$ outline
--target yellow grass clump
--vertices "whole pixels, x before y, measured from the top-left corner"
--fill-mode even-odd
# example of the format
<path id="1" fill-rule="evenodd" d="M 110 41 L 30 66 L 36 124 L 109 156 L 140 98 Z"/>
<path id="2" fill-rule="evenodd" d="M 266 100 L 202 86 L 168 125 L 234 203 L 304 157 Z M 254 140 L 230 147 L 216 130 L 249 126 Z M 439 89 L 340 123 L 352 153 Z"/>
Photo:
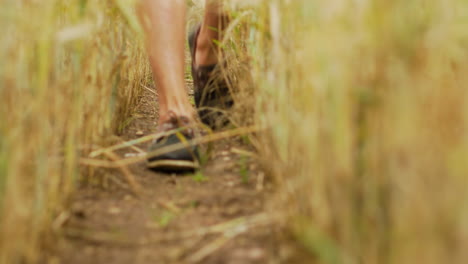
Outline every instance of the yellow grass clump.
<path id="1" fill-rule="evenodd" d="M 251 32 L 254 37 L 249 50 L 254 68 L 254 78 L 258 96 L 257 121 L 268 129 L 260 138 L 264 144 L 260 147 L 269 168 L 275 177 L 281 203 L 288 213 L 290 227 L 296 238 L 316 256 L 318 263 L 465 263 L 468 258 L 468 108 L 466 102 L 468 98 L 468 2 L 463 0 L 364 0 L 350 1 L 268 0 L 259 2 L 253 9 Z"/>
<path id="2" fill-rule="evenodd" d="M 40 1 L 8 0 L 1 3 L 0 22 L 2 33 L 0 44 L 0 237 L 0 263 L 25 263 L 35 259 L 39 243 L 51 229 L 54 216 L 72 189 L 79 176 L 79 159 L 82 152 L 101 142 L 101 136 L 119 127 L 131 110 L 139 94 L 141 85 L 149 79 L 149 70 L 134 18 L 130 16 L 133 6 L 131 1 L 44 0 Z"/>

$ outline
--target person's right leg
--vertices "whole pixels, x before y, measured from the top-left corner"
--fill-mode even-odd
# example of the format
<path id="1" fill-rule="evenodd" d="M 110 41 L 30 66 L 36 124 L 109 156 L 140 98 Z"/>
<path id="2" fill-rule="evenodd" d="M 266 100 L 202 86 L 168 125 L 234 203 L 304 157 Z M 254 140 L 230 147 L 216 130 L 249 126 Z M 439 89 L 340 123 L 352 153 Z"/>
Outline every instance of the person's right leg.
<path id="1" fill-rule="evenodd" d="M 189 37 L 189 43 L 192 55 L 192 73 L 194 84 L 194 89 L 195 101 L 199 115 L 203 123 L 214 129 L 222 128 L 229 123 L 227 112 L 233 105 L 233 101 L 228 84 L 222 69 L 226 64 L 221 64 L 221 48 L 218 44 L 221 42 L 224 29 L 227 25 L 228 21 L 227 17 L 223 11 L 222 2 L 218 0 L 206 0 L 205 15 L 203 20 L 200 26 L 194 29 Z"/>
<path id="2" fill-rule="evenodd" d="M 227 23 L 227 20 L 223 13 L 222 9 L 222 5 L 221 1 L 217 0 L 206 0 L 205 8 L 205 12 L 203 20 L 197 40 L 197 47 L 195 57 L 195 64 L 198 66 L 202 66 L 213 65 L 218 63 L 219 51 L 219 47 L 215 43 L 215 41 L 220 41 L 221 39 L 222 32 Z"/>

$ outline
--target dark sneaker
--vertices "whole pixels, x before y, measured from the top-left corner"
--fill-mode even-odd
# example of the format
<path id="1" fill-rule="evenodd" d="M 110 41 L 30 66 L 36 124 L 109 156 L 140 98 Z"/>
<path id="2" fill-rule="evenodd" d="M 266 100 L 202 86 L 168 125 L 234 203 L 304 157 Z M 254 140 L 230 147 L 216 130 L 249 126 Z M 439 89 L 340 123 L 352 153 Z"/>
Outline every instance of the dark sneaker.
<path id="1" fill-rule="evenodd" d="M 220 68 L 217 64 L 206 66 L 196 66 L 195 53 L 197 46 L 197 40 L 201 27 L 199 26 L 194 30 L 192 31 L 188 38 L 192 59 L 192 73 L 194 88 L 195 102 L 201 121 L 213 129 L 219 128 L 229 123 L 226 113 L 233 105 L 233 100 L 227 83 L 221 72 Z"/>
<path id="2" fill-rule="evenodd" d="M 174 116 L 167 122 L 160 125 L 158 129 L 159 132 L 167 133 L 167 134 L 155 140 L 149 148 L 147 156 L 148 166 L 151 170 L 162 172 L 173 172 L 177 173 L 182 172 L 193 172 L 199 168 L 199 151 L 197 146 L 189 141 L 195 138 L 195 129 L 187 117 L 176 117 Z M 164 153 L 157 153 L 164 149 L 177 144 L 181 144 L 182 148 Z"/>

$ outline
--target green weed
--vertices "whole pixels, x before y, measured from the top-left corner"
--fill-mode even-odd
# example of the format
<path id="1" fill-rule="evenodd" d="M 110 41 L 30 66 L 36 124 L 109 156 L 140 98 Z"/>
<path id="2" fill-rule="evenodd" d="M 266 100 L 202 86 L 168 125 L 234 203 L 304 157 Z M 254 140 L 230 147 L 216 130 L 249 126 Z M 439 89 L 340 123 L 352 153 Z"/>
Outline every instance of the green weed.
<path id="1" fill-rule="evenodd" d="M 207 182 L 208 180 L 208 179 L 201 171 L 197 171 L 192 177 L 192 178 L 195 182 L 200 183 Z"/>

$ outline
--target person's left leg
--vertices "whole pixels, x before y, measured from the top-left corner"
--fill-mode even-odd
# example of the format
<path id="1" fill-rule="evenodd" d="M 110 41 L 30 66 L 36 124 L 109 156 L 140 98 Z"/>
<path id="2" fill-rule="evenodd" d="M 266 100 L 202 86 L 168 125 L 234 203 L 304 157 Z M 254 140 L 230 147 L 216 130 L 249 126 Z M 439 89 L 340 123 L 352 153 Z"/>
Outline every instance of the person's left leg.
<path id="1" fill-rule="evenodd" d="M 185 0 L 140 0 L 138 7 L 140 20 L 146 33 L 148 51 L 158 95 L 159 107 L 159 131 L 166 131 L 171 129 L 188 127 L 198 118 L 196 113 L 189 101 L 187 92 L 185 88 L 184 71 L 185 16 L 186 12 Z M 207 0 L 205 18 L 200 30 L 197 42 L 198 46 L 194 60 L 198 66 L 218 63 L 218 48 L 214 40 L 219 40 L 219 34 L 224 24 L 222 19 L 220 2 L 214 0 Z M 152 157 L 152 152 L 170 145 L 182 142 L 178 135 L 171 135 L 162 140 L 158 140 L 150 147 L 149 166 L 158 170 L 163 168 L 176 169 L 186 166 L 190 168 L 192 166 L 191 162 L 196 161 L 196 149 L 192 146 L 188 146 L 188 148 Z M 185 129 L 185 135 L 193 139 L 193 129 Z"/>
<path id="2" fill-rule="evenodd" d="M 138 7 L 140 19 L 146 34 L 148 53 L 158 94 L 159 112 L 158 132 L 178 132 L 163 136 L 154 141 L 148 150 L 148 167 L 158 171 L 167 171 L 171 172 L 193 170 L 198 167 L 198 150 L 196 146 L 186 143 L 194 138 L 196 133 L 193 126 L 198 118 L 194 109 L 189 100 L 184 77 L 185 67 L 185 23 L 186 9 L 185 0 L 140 0 Z M 159 153 L 162 149 L 181 143 L 185 144 L 184 148 L 168 152 Z"/>
<path id="3" fill-rule="evenodd" d="M 194 118 L 196 113 L 189 101 L 184 77 L 185 67 L 185 55 L 184 51 L 186 34 L 185 29 L 186 7 L 185 0 L 140 0 L 138 8 L 140 19 L 146 34 L 147 44 L 147 48 L 156 86 L 158 94 L 159 108 L 159 125 L 163 124 L 169 120 L 171 115 L 180 116 L 184 116 L 190 119 Z"/>

